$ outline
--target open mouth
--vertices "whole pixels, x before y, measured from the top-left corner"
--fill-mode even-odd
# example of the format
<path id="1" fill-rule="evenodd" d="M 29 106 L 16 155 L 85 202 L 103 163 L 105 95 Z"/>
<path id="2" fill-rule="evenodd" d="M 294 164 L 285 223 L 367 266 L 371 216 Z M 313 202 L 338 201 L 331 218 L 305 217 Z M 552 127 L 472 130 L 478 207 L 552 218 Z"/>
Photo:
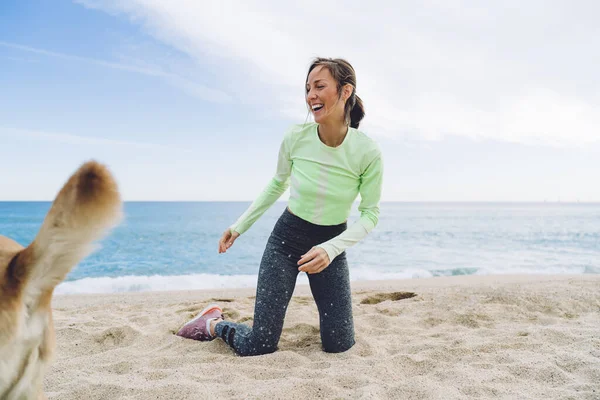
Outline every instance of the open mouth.
<path id="1" fill-rule="evenodd" d="M 323 109 L 324 105 L 322 104 L 315 104 L 311 106 L 313 113 L 315 113 Z"/>

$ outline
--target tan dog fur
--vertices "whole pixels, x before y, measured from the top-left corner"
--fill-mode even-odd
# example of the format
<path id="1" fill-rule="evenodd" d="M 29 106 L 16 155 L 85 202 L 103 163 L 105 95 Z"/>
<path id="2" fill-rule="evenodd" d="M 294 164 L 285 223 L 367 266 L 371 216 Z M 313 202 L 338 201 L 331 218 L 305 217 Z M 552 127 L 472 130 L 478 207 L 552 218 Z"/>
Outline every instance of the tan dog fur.
<path id="1" fill-rule="evenodd" d="M 54 288 L 63 281 L 71 269 L 94 250 L 93 243 L 101 238 L 120 221 L 122 204 L 117 184 L 106 167 L 92 160 L 82 165 L 70 178 L 57 195 L 34 241 L 25 248 L 9 238 L 0 236 L 0 400 L 44 399 L 42 387 L 44 374 L 50 362 L 55 343 L 51 307 L 51 301 Z"/>

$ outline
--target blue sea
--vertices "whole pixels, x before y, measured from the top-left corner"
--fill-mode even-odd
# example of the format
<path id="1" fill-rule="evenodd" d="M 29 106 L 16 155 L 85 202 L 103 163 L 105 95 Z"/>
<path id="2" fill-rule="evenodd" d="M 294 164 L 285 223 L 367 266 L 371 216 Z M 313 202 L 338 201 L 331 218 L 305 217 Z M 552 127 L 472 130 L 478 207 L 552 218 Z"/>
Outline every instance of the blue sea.
<path id="1" fill-rule="evenodd" d="M 407 279 L 441 276 L 506 274 L 600 274 L 600 204 L 527 203 L 382 203 L 379 225 L 365 240 L 347 251 L 352 280 Z M 241 287 L 255 287 L 258 268 L 266 241 L 275 222 L 286 206 L 285 202 L 278 202 L 247 232 L 239 238 L 227 253 L 218 255 L 218 240 L 223 232 L 250 204 L 245 202 L 126 202 L 124 222 L 102 241 L 100 249 L 80 263 L 57 289 L 57 293 L 99 293 Z M 26 245 L 33 240 L 51 204 L 47 202 L 0 202 L 0 233 Z M 301 274 L 298 284 L 305 284 L 309 281 Z M 350 216 L 350 224 L 358 217 L 358 210 Z"/>

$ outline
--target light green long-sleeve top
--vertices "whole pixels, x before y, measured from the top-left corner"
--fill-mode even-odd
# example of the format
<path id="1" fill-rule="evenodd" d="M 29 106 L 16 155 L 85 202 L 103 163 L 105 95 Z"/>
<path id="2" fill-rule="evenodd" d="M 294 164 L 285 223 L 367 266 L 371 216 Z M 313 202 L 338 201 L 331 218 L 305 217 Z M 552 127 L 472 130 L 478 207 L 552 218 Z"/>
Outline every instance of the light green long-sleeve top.
<path id="1" fill-rule="evenodd" d="M 308 123 L 293 126 L 285 135 L 280 148 L 277 167 L 275 175 L 260 195 L 230 228 L 242 235 L 280 197 L 291 184 L 288 206 L 292 213 L 305 220 L 318 225 L 335 225 L 345 222 L 349 216 L 352 204 L 360 192 L 361 200 L 359 206 L 360 218 L 340 235 L 318 245 L 326 251 L 331 261 L 346 249 L 363 239 L 378 223 L 383 171 L 383 165 L 380 149 L 373 140 L 357 129 L 349 128 L 342 144 L 337 147 L 326 146 L 319 138 L 316 123 Z"/>

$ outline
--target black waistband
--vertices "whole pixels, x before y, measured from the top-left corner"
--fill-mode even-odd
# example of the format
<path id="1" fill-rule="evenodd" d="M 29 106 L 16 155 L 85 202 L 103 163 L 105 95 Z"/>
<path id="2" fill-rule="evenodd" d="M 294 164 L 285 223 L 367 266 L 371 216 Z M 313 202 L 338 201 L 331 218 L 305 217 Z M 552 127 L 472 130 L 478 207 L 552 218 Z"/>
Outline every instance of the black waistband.
<path id="1" fill-rule="evenodd" d="M 315 235 L 322 236 L 335 236 L 343 232 L 347 227 L 347 223 L 345 222 L 335 225 L 318 225 L 305 220 L 294 214 L 286 207 L 286 208 L 280 218 L 280 221 L 285 224 L 296 229 Z"/>

